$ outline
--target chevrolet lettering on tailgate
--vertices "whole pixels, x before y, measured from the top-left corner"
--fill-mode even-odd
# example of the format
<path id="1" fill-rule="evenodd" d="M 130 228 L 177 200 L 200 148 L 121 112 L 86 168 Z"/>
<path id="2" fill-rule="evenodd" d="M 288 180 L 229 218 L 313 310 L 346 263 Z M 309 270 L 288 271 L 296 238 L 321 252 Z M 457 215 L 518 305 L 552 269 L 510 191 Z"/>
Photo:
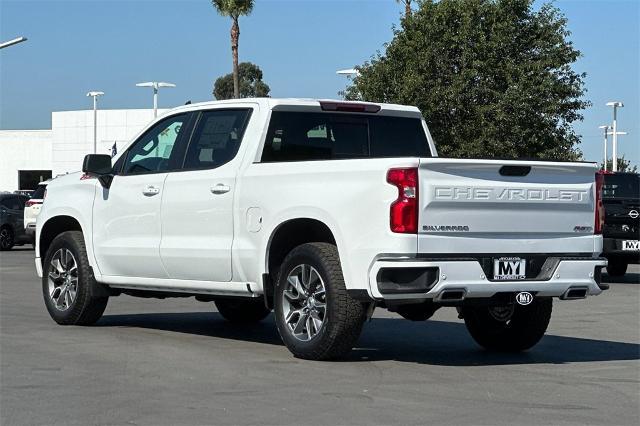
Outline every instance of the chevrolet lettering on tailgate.
<path id="1" fill-rule="evenodd" d="M 435 200 L 484 200 L 507 201 L 552 201 L 581 202 L 589 200 L 588 194 L 588 190 L 560 189 L 524 188 L 485 188 L 463 187 L 434 187 Z"/>

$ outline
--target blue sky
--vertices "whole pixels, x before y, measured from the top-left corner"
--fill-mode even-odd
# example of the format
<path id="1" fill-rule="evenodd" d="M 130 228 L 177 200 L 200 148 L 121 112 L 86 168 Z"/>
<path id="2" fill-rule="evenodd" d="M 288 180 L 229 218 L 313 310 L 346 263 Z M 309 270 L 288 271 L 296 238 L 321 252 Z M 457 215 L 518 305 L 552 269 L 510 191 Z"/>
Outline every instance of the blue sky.
<path id="1" fill-rule="evenodd" d="M 103 90 L 107 95 L 99 100 L 102 108 L 146 108 L 151 106 L 151 91 L 133 86 L 136 82 L 154 80 L 177 83 L 178 88 L 162 90 L 160 97 L 160 107 L 178 106 L 188 100 L 195 102 L 211 99 L 212 83 L 218 76 L 230 72 L 229 19 L 218 16 L 208 0 L 158 0 L 62 1 L 0 0 L 0 40 L 7 40 L 22 34 L 29 38 L 28 42 L 0 51 L 0 129 L 27 129 L 50 128 L 51 111 L 89 108 L 90 100 L 84 96 L 88 90 Z M 402 7 L 393 0 L 289 0 L 257 0 L 253 15 L 241 18 L 240 59 L 260 64 L 273 97 L 307 97 L 334 98 L 347 83 L 345 78 L 335 74 L 335 70 L 362 64 L 392 37 L 392 25 L 398 24 Z M 583 138 L 581 148 L 589 160 L 601 160 L 602 138 L 598 125 L 610 123 L 612 112 L 604 104 L 610 100 L 623 100 L 626 106 L 619 113 L 620 128 L 631 133 L 620 137 L 620 151 L 636 163 L 640 163 L 640 66 L 640 1 L 575 0 L 554 2 L 568 18 L 572 41 L 584 55 L 574 66 L 578 72 L 587 72 L 587 97 L 594 105 L 584 112 L 585 121 L 574 125 Z"/>

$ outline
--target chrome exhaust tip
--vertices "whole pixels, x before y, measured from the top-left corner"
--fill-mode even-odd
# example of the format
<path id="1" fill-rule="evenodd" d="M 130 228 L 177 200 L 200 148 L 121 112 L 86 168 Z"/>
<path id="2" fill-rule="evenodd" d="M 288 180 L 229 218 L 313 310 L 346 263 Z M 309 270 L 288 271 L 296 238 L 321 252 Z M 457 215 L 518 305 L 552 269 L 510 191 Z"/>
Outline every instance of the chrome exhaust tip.
<path id="1" fill-rule="evenodd" d="M 434 301 L 440 303 L 446 303 L 459 302 L 463 301 L 466 296 L 466 289 L 448 289 L 440 292 Z"/>
<path id="2" fill-rule="evenodd" d="M 559 298 L 562 300 L 574 300 L 583 299 L 587 297 L 588 293 L 588 287 L 571 287 Z"/>

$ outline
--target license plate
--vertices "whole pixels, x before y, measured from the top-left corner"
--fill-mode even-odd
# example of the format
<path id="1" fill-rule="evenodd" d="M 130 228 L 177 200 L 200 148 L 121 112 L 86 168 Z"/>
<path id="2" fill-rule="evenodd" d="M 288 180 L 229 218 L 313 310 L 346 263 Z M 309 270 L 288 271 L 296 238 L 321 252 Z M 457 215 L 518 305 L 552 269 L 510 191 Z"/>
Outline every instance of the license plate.
<path id="1" fill-rule="evenodd" d="M 622 249 L 626 251 L 640 251 L 640 240 L 624 240 L 622 245 Z"/>
<path id="2" fill-rule="evenodd" d="M 526 259 L 522 259 L 518 257 L 502 257 L 494 260 L 494 280 L 522 280 L 526 278 Z"/>

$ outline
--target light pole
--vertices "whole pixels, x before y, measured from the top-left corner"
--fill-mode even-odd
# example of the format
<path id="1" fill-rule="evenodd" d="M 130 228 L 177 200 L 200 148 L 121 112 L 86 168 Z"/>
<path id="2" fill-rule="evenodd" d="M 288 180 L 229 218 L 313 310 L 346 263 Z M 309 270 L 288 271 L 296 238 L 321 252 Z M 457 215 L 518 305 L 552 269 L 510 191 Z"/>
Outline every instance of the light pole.
<path id="1" fill-rule="evenodd" d="M 154 118 L 157 117 L 158 97 L 158 89 L 161 87 L 176 87 L 176 85 L 171 83 L 165 82 L 145 82 L 141 83 L 137 83 L 136 86 L 139 87 L 153 87 L 153 100 Z"/>
<path id="2" fill-rule="evenodd" d="M 2 49 L 28 40 L 27 39 L 26 37 L 17 37 L 17 38 L 4 42 L 0 43 L 0 49 Z"/>
<path id="3" fill-rule="evenodd" d="M 93 143 L 94 147 L 93 153 L 96 154 L 97 152 L 97 98 L 100 96 L 104 95 L 104 92 L 98 91 L 89 91 L 86 96 L 88 97 L 92 97 L 93 99 L 94 124 L 94 139 Z"/>
<path id="4" fill-rule="evenodd" d="M 598 128 L 603 129 L 604 133 L 604 143 L 603 156 L 604 160 L 603 165 L 603 171 L 607 171 L 608 152 L 607 148 L 608 142 L 608 138 L 610 126 L 608 125 L 603 125 Z"/>
<path id="5" fill-rule="evenodd" d="M 612 133 L 613 137 L 612 150 L 612 171 L 617 173 L 617 135 L 619 134 L 617 131 L 617 107 L 624 107 L 623 103 L 619 101 L 614 101 L 612 102 L 607 102 L 606 105 L 613 107 L 613 122 Z"/>
<path id="6" fill-rule="evenodd" d="M 336 71 L 336 74 L 340 75 L 351 76 L 358 76 L 359 74 L 358 70 L 356 69 L 342 69 L 344 70 L 340 70 Z"/>

